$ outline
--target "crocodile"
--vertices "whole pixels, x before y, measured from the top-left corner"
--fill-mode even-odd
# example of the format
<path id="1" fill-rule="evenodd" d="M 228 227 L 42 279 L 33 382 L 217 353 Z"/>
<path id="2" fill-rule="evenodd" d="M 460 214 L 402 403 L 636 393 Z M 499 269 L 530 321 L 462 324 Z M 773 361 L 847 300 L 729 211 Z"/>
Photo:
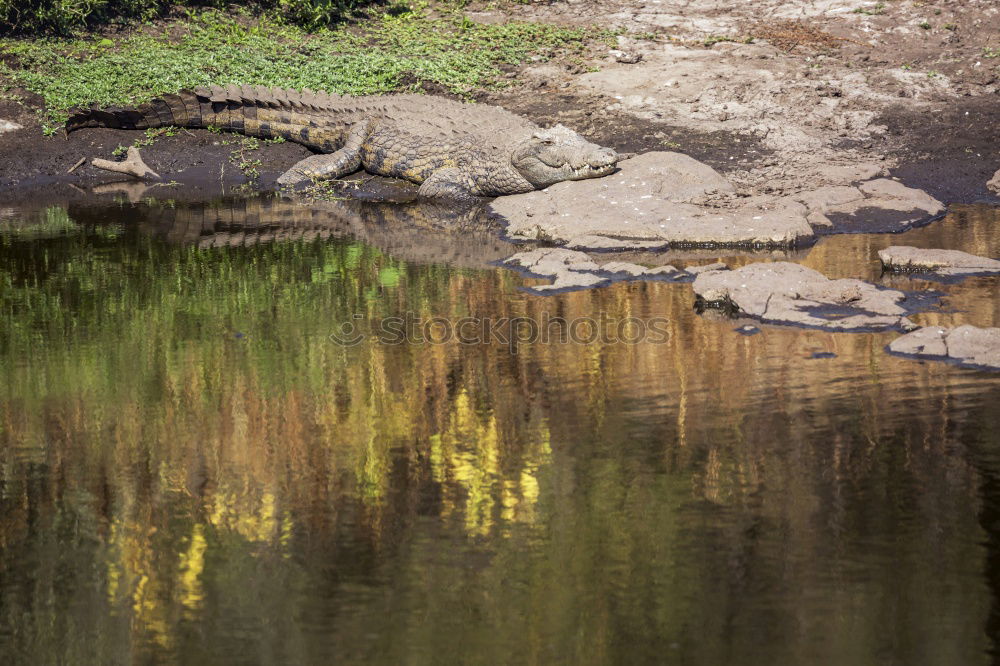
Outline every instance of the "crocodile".
<path id="1" fill-rule="evenodd" d="M 337 178 L 362 168 L 372 174 L 405 179 L 420 185 L 419 196 L 431 198 L 458 198 L 487 197 L 528 192 L 563 181 L 600 177 L 614 172 L 619 158 L 615 151 L 591 143 L 572 130 L 561 125 L 545 129 L 498 106 L 465 103 L 437 96 L 409 94 L 352 97 L 277 88 L 230 85 L 198 88 L 161 96 L 135 108 L 86 109 L 72 114 L 66 125 L 67 133 L 85 127 L 141 129 L 169 126 L 196 128 L 212 127 L 265 139 L 278 137 L 301 144 L 319 153 L 299 161 L 278 178 L 278 185 L 294 186 L 315 180 Z"/>

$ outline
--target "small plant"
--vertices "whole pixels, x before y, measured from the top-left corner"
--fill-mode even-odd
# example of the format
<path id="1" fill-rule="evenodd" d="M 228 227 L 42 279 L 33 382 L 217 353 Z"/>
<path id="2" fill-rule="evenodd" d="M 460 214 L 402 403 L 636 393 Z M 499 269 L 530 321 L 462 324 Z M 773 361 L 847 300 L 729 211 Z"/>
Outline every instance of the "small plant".
<path id="1" fill-rule="evenodd" d="M 924 30 L 930 30 L 933 26 L 926 20 L 918 24 L 918 27 Z"/>
<path id="2" fill-rule="evenodd" d="M 710 47 L 718 43 L 729 42 L 735 42 L 737 39 L 723 35 L 710 35 L 702 40 L 702 44 L 707 47 Z"/>
<path id="3" fill-rule="evenodd" d="M 1000 57 L 1000 47 L 985 47 L 983 51 L 983 57 L 992 59 Z"/>
<path id="4" fill-rule="evenodd" d="M 248 153 L 259 150 L 261 144 L 260 140 L 254 137 L 241 137 L 235 142 L 239 146 L 231 152 L 228 160 L 241 171 L 248 180 L 255 181 L 259 178 L 260 174 L 259 170 L 263 162 L 257 157 L 249 155 Z"/>
<path id="5" fill-rule="evenodd" d="M 956 31 L 958 27 L 958 25 L 954 23 L 948 23 L 943 26 L 944 29 L 950 31 Z"/>
<path id="6" fill-rule="evenodd" d="M 885 2 L 879 2 L 871 7 L 859 7 L 853 10 L 853 13 L 874 16 L 884 14 L 885 6 Z"/>

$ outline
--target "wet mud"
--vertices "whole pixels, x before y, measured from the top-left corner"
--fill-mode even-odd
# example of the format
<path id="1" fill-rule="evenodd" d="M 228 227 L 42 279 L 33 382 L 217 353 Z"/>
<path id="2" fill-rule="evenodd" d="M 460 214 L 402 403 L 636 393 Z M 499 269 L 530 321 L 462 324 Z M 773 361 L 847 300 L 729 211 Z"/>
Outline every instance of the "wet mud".
<path id="1" fill-rule="evenodd" d="M 885 149 L 898 160 L 899 165 L 891 170 L 893 175 L 909 186 L 922 189 L 946 203 L 973 203 L 977 202 L 1000 203 L 1000 196 L 988 190 L 986 184 L 1000 165 L 1000 100 L 994 95 L 986 99 L 965 101 L 961 99 L 933 112 L 915 109 L 895 109 L 875 121 L 888 127 Z"/>

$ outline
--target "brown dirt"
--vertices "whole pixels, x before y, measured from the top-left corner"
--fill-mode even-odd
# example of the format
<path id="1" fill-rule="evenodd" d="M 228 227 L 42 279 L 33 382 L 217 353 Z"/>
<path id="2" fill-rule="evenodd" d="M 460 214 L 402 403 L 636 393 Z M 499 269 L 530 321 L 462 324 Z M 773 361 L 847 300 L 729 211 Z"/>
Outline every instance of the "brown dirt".
<path id="1" fill-rule="evenodd" d="M 998 202 L 1000 197 L 987 189 L 986 183 L 1000 167 L 1000 100 L 992 99 L 966 99 L 932 113 L 903 107 L 888 111 L 876 121 L 886 125 L 888 129 L 883 150 L 898 156 L 899 164 L 891 173 L 910 186 L 923 189 L 940 200 L 953 203 Z"/>

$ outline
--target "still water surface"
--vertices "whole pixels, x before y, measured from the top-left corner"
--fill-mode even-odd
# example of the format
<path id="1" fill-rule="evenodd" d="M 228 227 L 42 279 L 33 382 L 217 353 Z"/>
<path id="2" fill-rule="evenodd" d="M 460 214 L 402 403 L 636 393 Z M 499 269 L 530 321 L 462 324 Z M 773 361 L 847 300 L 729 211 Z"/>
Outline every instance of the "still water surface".
<path id="1" fill-rule="evenodd" d="M 690 286 L 653 282 L 618 283 L 607 288 L 541 297 L 520 290 L 529 279 L 489 265 L 511 249 L 491 233 L 447 234 L 417 222 L 348 218 L 235 199 L 206 205 L 157 203 L 6 211 L 0 246 L 0 660 L 12 664 L 353 664 L 985 664 L 994 661 L 1000 618 L 1000 375 L 888 356 L 883 348 L 895 334 L 843 334 L 773 327 L 743 337 L 730 320 L 696 314 Z M 970 206 L 904 236 L 840 236 L 790 256 L 832 277 L 850 276 L 944 293 L 942 311 L 916 316 L 921 323 L 1000 325 L 997 279 L 974 278 L 953 285 L 880 275 L 874 252 L 889 244 L 947 247 L 1000 257 L 1000 214 Z M 542 316 L 666 319 L 669 337 L 630 344 L 608 340 L 389 344 L 372 336 L 346 347 L 329 338 L 346 321 L 363 332 L 408 313 L 419 320 Z M 688 253 L 680 259 L 741 263 L 789 256 Z"/>

